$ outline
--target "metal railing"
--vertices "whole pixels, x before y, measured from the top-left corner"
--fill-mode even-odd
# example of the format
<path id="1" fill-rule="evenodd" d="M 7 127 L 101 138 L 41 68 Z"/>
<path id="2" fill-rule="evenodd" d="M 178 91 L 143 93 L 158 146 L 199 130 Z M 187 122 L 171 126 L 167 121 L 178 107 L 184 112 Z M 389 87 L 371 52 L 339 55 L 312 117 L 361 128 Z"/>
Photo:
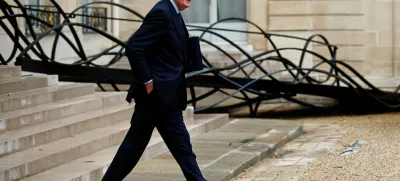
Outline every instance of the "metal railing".
<path id="1" fill-rule="evenodd" d="M 203 61 L 205 67 L 203 71 L 189 73 L 187 77 L 188 85 L 191 90 L 191 99 L 187 102 L 193 104 L 196 112 L 202 112 L 216 107 L 228 99 L 236 99 L 242 101 L 229 107 L 248 105 L 251 113 L 255 116 L 262 101 L 281 98 L 300 105 L 316 108 L 321 108 L 316 104 L 308 103 L 294 97 L 302 94 L 320 96 L 332 98 L 341 102 L 343 108 L 350 110 L 367 112 L 389 110 L 387 111 L 400 110 L 400 86 L 394 91 L 384 91 L 373 85 L 352 67 L 344 61 L 337 60 L 337 53 L 338 47 L 329 43 L 328 39 L 319 34 L 313 35 L 308 38 L 296 37 L 288 35 L 268 33 L 256 24 L 248 20 L 236 18 L 229 18 L 219 21 L 207 27 L 191 26 L 190 32 L 197 32 L 201 34 L 198 39 L 214 48 L 227 57 L 232 60 L 232 64 L 219 68 L 214 67 L 206 56 L 202 55 Z M 126 52 L 126 40 L 121 40 L 100 29 L 107 29 L 106 20 L 117 20 L 135 22 L 142 22 L 144 17 L 135 11 L 123 5 L 110 2 L 93 2 L 86 5 L 97 4 L 113 5 L 128 11 L 140 19 L 124 19 L 104 16 L 100 13 L 107 13 L 106 8 L 102 11 L 94 11 L 92 7 L 85 11 L 90 19 L 86 19 L 84 23 L 77 23 L 68 20 L 77 16 L 83 16 L 75 13 L 86 6 L 80 7 L 67 14 L 55 0 L 50 0 L 61 16 L 67 20 L 60 25 L 54 26 L 57 22 L 57 16 L 44 16 L 45 20 L 25 14 L 18 14 L 13 11 L 3 11 L 4 15 L 0 17 L 0 26 L 14 42 L 13 50 L 8 58 L 0 55 L 0 64 L 8 64 L 14 57 L 17 65 L 21 65 L 24 71 L 59 75 L 60 80 L 71 82 L 94 82 L 99 84 L 104 83 L 111 84 L 117 92 L 118 90 L 117 84 L 132 84 L 132 70 L 113 69 L 109 67 L 122 60 Z M 248 53 L 236 43 L 217 31 L 233 32 L 257 35 L 265 39 L 271 44 L 271 48 L 255 55 Z M 87 55 L 75 29 L 81 27 L 87 29 L 115 43 L 115 45 L 91 55 Z M 8 21 L 19 35 L 19 27 L 15 17 L 20 17 L 28 19 L 34 19 L 48 26 L 47 31 L 29 41 L 25 36 L 16 36 L 12 31 L 3 21 Z M 80 59 L 72 63 L 59 62 L 56 58 L 56 48 L 60 39 L 64 39 Z M 236 59 L 220 46 L 204 38 L 204 34 L 210 34 L 224 40 L 231 46 L 237 49 L 245 58 Z M 216 28 L 218 24 L 228 21 L 241 21 L 253 25 L 258 31 L 245 31 L 230 29 Z M 303 47 L 284 47 L 278 46 L 272 37 L 280 37 L 305 41 Z M 216 99 L 214 103 L 206 107 L 196 108 L 196 103 L 218 92 L 226 95 L 223 99 Z M 40 43 L 49 33 L 55 33 L 55 38 L 51 54 L 46 54 Z M 282 66 L 281 70 L 270 71 L 262 66 L 262 62 L 279 62 Z M 299 63 L 294 63 L 283 54 L 287 50 L 300 52 Z M 308 49 L 313 44 L 320 44 L 331 54 L 326 56 Z M 312 55 L 318 59 L 311 68 L 304 67 L 305 55 Z M 0 0 L 0 7 L 16 8 L 23 12 L 25 8 L 18 0 L 13 1 L 19 6 L 12 6 Z M 205 88 L 212 88 L 212 90 L 200 95 L 196 94 L 194 87 Z M 102 57 L 111 57 L 106 65 L 95 62 Z M 281 79 L 277 75 L 283 72 L 288 74 L 291 80 Z M 313 73 L 324 76 L 322 80 L 312 76 Z M 73 36 L 65 36 L 66 28 Z M 224 89 L 237 90 L 231 93 Z M 44 14 L 53 12 L 45 11 L 40 11 Z M 239 77 L 233 74 L 242 72 Z M 257 70 L 259 75 L 252 76 Z M 321 66 L 328 65 L 328 70 Z M 32 54 L 39 58 L 31 58 Z M 250 95 L 256 95 L 255 99 Z"/>

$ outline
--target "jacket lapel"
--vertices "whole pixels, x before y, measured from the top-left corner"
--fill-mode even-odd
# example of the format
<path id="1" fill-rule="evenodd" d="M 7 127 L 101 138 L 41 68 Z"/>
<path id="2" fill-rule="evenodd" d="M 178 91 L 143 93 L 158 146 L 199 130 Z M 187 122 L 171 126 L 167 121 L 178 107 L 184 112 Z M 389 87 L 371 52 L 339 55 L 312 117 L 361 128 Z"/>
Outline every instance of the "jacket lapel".
<path id="1" fill-rule="evenodd" d="M 181 43 L 184 43 L 182 42 L 184 39 L 184 37 L 181 37 L 184 35 L 180 32 L 179 31 L 178 26 L 180 23 L 181 22 L 177 21 L 177 14 L 175 9 L 169 0 L 163 0 L 168 4 L 170 11 L 172 20 L 175 28 L 179 37 L 179 41 L 180 39 Z"/>
<path id="2" fill-rule="evenodd" d="M 183 20 L 182 22 L 183 22 L 184 35 L 185 35 L 184 39 L 185 43 L 184 52 L 184 62 L 188 61 L 187 60 L 187 56 L 188 40 L 189 34 L 185 24 Z"/>
<path id="3" fill-rule="evenodd" d="M 172 21 L 176 30 L 177 35 L 178 33 L 179 40 L 182 45 L 186 45 L 186 47 L 183 47 L 183 55 L 181 55 L 181 60 L 183 63 L 186 62 L 187 40 L 188 34 L 186 27 L 182 19 L 182 25 L 177 19 L 177 14 L 175 9 L 169 0 L 162 0 L 165 1 L 168 5 L 170 10 Z M 184 30 L 183 31 L 183 32 L 180 31 Z M 181 27 L 178 27 L 179 26 Z"/>

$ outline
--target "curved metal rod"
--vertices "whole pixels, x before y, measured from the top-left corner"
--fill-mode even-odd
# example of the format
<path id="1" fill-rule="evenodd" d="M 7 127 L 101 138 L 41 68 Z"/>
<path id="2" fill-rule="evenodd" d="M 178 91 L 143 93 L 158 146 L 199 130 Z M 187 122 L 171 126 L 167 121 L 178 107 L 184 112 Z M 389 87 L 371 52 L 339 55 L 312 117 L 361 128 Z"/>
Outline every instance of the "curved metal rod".
<path id="1" fill-rule="evenodd" d="M 27 51 L 29 50 L 42 39 L 49 34 L 59 28 L 65 26 L 78 26 L 86 28 L 96 32 L 104 36 L 110 40 L 115 42 L 119 44 L 121 46 L 126 48 L 126 47 L 125 43 L 108 34 L 107 33 L 90 26 L 80 23 L 66 23 L 59 25 L 52 28 L 42 34 L 24 49 L 21 53 L 17 58 L 18 59 L 19 57 L 19 59 L 26 55 Z M 53 63 L 64 65 L 71 65 L 71 66 L 80 65 L 86 64 L 88 62 L 83 62 L 75 64 L 72 64 L 74 65 L 64 63 L 56 62 L 54 61 Z"/>
<path id="2" fill-rule="evenodd" d="M 259 29 L 261 33 L 263 33 L 268 40 L 270 42 L 274 49 L 276 49 L 277 48 L 275 44 L 272 40 L 269 35 L 266 34 L 266 32 L 262 30 L 259 26 L 252 22 L 245 19 L 239 18 L 228 18 L 219 21 L 215 23 L 214 23 L 204 30 L 200 37 L 201 38 L 203 37 L 206 32 L 210 33 L 210 29 L 211 29 L 218 24 L 219 24 L 226 21 L 232 21 L 234 20 L 239 21 L 246 22 L 253 25 Z M 261 69 L 261 70 L 264 74 L 268 74 L 265 70 L 259 67 L 257 67 Z M 235 46 L 235 48 L 239 49 L 239 51 L 240 51 L 247 56 L 247 54 L 242 52 L 242 50 L 237 47 L 239 46 Z M 277 53 L 279 57 L 283 57 L 282 56 L 279 51 Z M 289 71 L 291 75 L 292 74 L 294 76 L 293 72 Z M 288 67 L 284 66 L 288 69 Z"/>
<path id="3" fill-rule="evenodd" d="M 49 34 L 57 29 L 58 29 L 65 26 L 77 26 L 89 29 L 95 32 L 100 34 L 110 40 L 113 41 L 121 46 L 126 47 L 125 43 L 110 35 L 105 32 L 102 31 L 90 26 L 80 23 L 66 23 L 59 25 L 52 28 L 48 30 L 44 33 L 42 34 L 24 49 L 21 53 L 17 58 L 18 59 L 20 59 L 27 54 L 28 49 L 29 50 L 35 45 L 42 39 Z M 61 64 L 63 63 L 56 62 L 54 63 Z M 62 64 L 65 65 L 70 65 L 68 64 Z"/>
<path id="4" fill-rule="evenodd" d="M 189 104 L 195 102 L 197 102 L 203 100 L 203 99 L 208 97 L 217 92 L 218 92 L 218 88 L 214 88 L 214 89 L 204 94 L 197 97 L 196 95 L 196 97 L 192 97 L 191 99 L 187 101 Z"/>
<path id="5" fill-rule="evenodd" d="M 393 104 L 391 105 L 384 102 L 380 100 L 375 96 L 368 91 L 363 89 L 355 82 L 350 78 L 350 82 L 351 80 L 356 86 L 362 90 L 363 90 L 368 94 L 375 100 L 382 104 L 384 104 L 384 105 L 389 107 L 389 106 L 393 108 L 398 108 L 400 105 L 400 103 L 398 106 L 397 104 L 393 105 Z M 341 64 L 342 64 L 346 67 L 350 69 L 353 69 L 350 66 L 343 62 L 338 62 Z M 313 68 L 311 69 L 307 69 L 310 71 L 308 72 L 315 71 L 320 72 L 322 71 L 316 70 Z M 338 79 L 342 79 L 339 77 L 333 76 L 337 78 Z M 325 72 L 323 73 L 330 74 L 329 72 Z M 347 76 L 348 75 L 343 72 L 343 74 Z M 347 86 L 351 87 L 353 86 L 349 85 Z M 330 63 L 329 61 L 328 63 Z M 318 64 L 317 66 L 319 66 Z M 286 71 L 285 69 L 284 71 Z M 356 74 L 358 74 L 357 72 Z M 223 99 L 222 101 L 224 101 Z"/>
<path id="6" fill-rule="evenodd" d="M 192 74 L 195 75 L 196 75 L 210 72 L 215 70 L 220 71 L 228 70 L 236 68 L 236 67 L 249 62 L 252 60 L 247 59 L 235 64 L 223 68 L 209 69 L 208 72 L 201 72 L 197 74 Z M 276 51 L 287 50 L 302 50 L 303 52 L 303 49 L 295 48 L 282 48 L 278 49 L 270 50 L 263 52 L 263 55 L 265 55 L 276 52 Z M 321 55 L 318 54 L 314 52 L 308 50 L 304 50 L 311 54 L 320 58 L 326 62 L 330 62 L 328 60 Z M 290 63 L 290 65 L 295 66 L 295 65 L 291 63 L 290 61 L 287 61 L 288 63 L 290 62 Z M 270 75 L 270 79 L 272 77 L 272 80 L 277 80 Z M 288 60 L 283 58 L 282 58 L 281 60 Z M 258 64 L 255 62 L 250 62 L 256 64 Z"/>
<path id="7" fill-rule="evenodd" d="M 243 86 L 235 82 L 230 80 L 228 77 L 222 76 L 220 77 L 222 78 L 233 85 L 238 87 L 239 88 Z M 247 91 L 252 93 L 255 94 L 260 94 L 268 96 L 268 95 L 265 94 L 255 90 L 245 87 L 243 88 L 247 90 Z M 311 70 L 316 72 L 325 73 L 323 74 L 328 74 L 330 73 L 326 71 L 318 70 L 314 69 L 314 66 L 313 68 L 309 69 L 302 68 L 302 70 Z M 353 88 L 353 90 L 355 90 L 353 86 L 345 80 L 338 76 L 333 76 L 336 77 L 338 79 L 340 79 L 342 81 L 351 88 Z M 282 70 L 278 71 L 270 74 L 276 74 L 287 71 L 288 70 Z M 265 75 L 260 78 L 262 79 L 269 75 Z M 277 83 L 285 84 L 286 83 L 280 82 Z M 256 81 L 260 79 L 255 79 Z M 300 80 L 298 83 L 299 83 L 302 81 Z M 320 65 L 316 65 L 315 67 L 318 66 Z M 293 84 L 297 84 L 295 83 L 290 83 Z"/>
<path id="8" fill-rule="evenodd" d="M 269 76 L 270 75 L 265 75 L 253 80 L 244 85 L 240 85 L 235 92 L 234 92 L 228 96 L 227 96 L 219 101 L 206 107 L 201 108 L 196 111 L 203 111 L 207 109 L 209 109 L 218 105 L 230 98 L 230 96 L 234 95 L 243 90 L 252 85 L 256 82 L 264 78 Z M 255 93 L 259 95 L 259 96 L 263 95 L 264 96 L 268 96 L 264 93 L 260 92 Z M 284 71 L 279 71 L 272 73 L 269 74 L 273 75 L 271 74 L 276 74 L 287 70 L 282 70 Z M 316 71 L 318 71 L 322 73 L 327 73 L 329 72 L 318 70 L 314 70 Z M 312 70 L 314 69 L 304 69 L 307 70 Z M 340 77 L 336 77 L 339 78 L 340 80 Z"/>
<path id="9" fill-rule="evenodd" d="M 108 4 L 113 6 L 117 6 L 126 10 L 137 16 L 142 19 L 144 18 L 144 17 L 135 11 L 125 6 L 119 4 L 108 2 L 93 2 L 82 6 L 76 9 L 75 9 L 73 13 L 84 7 L 88 6 L 92 4 Z M 56 34 L 56 36 L 54 44 L 52 53 L 52 57 L 51 60 L 54 60 L 56 48 L 56 45 L 58 41 L 58 35 L 60 34 Z M 87 63 L 90 63 L 96 59 L 102 56 L 100 53 L 97 57 L 92 58 L 92 60 L 90 61 L 87 61 Z M 69 43 L 71 47 L 75 49 L 76 50 L 75 46 L 73 43 Z M 80 57 L 82 57 L 78 50 L 76 52 Z M 121 58 L 117 58 L 118 56 L 118 54 L 116 58 L 115 56 L 113 60 L 117 60 Z M 40 11 L 44 11 L 42 10 L 37 10 Z M 68 41 L 70 41 L 69 39 Z"/>
<path id="10" fill-rule="evenodd" d="M 0 63 L 5 65 L 6 64 L 8 63 L 6 61 L 1 54 L 0 55 Z"/>
<path id="11" fill-rule="evenodd" d="M 2 27 L 4 31 L 14 43 L 15 46 L 13 47 L 17 47 L 21 52 L 23 49 L 23 48 L 19 43 L 19 41 L 18 36 L 14 36 L 11 32 L 7 27 L 3 21 L 0 21 L 0 27 Z M 14 56 L 16 55 L 12 54 L 11 54 L 9 58 L 6 62 L 7 63 L 11 61 L 13 57 Z"/>
<path id="12" fill-rule="evenodd" d="M 254 63 L 255 63 L 254 59 L 246 52 L 240 47 L 232 41 L 227 38 L 226 37 L 219 34 L 215 32 L 207 30 L 195 29 L 189 31 L 207 31 L 207 32 L 217 36 L 222 39 L 226 41 L 236 48 L 242 53 L 250 60 Z M 263 73 L 268 74 L 268 72 L 259 65 L 257 64 L 254 65 L 257 66 Z M 277 79 L 276 81 L 278 81 Z"/>
<path id="13" fill-rule="evenodd" d="M 78 55 L 83 59 L 85 59 L 87 58 L 81 43 L 77 34 L 73 26 L 69 25 L 70 31 L 71 31 L 74 38 L 79 49 L 79 53 L 80 52 Z M 63 24 L 67 23 L 67 24 L 71 22 L 69 19 L 69 18 L 64 11 L 55 0 L 50 0 L 50 1 L 55 7 L 57 9 L 64 19 L 64 23 L 61 24 Z M 52 59 L 53 61 L 55 57 L 53 57 L 53 56 L 55 53 L 56 48 L 59 36 L 59 34 L 57 33 L 54 40 L 52 53 Z M 60 26 L 60 28 L 58 29 L 55 30 L 57 31 L 62 31 L 62 28 L 65 26 Z"/>
<path id="14" fill-rule="evenodd" d="M 134 10 L 126 6 L 112 2 L 101 1 L 97 1 L 95 2 L 91 2 L 80 6 L 72 11 L 70 14 L 74 14 L 81 9 L 82 9 L 91 5 L 96 4 L 106 4 L 112 6 L 116 6 L 122 9 L 126 10 L 131 13 L 135 15 L 141 19 L 143 20 L 145 18 L 141 14 Z M 92 61 L 86 61 L 92 63 L 93 59 L 94 60 L 98 58 L 93 58 Z M 115 57 L 112 59 L 116 60 L 119 59 Z M 97 57 L 101 57 L 101 54 L 97 54 L 100 55 Z M 110 66 L 111 65 L 107 65 L 106 67 Z M 84 59 L 83 61 L 85 61 Z"/>
<path id="15" fill-rule="evenodd" d="M 99 88 L 104 92 L 106 92 L 106 90 L 100 83 L 96 83 Z"/>
<path id="16" fill-rule="evenodd" d="M 17 52 L 18 46 L 16 43 L 14 43 L 13 48 L 9 57 L 7 60 L 4 60 L 3 56 L 2 58 L 2 64 L 7 64 L 12 61 L 12 60 L 15 56 Z M 4 15 L 6 15 L 3 17 L 5 17 L 10 14 L 10 12 L 12 12 L 12 8 L 11 10 L 8 8 L 6 7 L 9 7 L 8 3 L 4 1 L 1 1 L 0 4 L 0 8 L 1 8 Z M 2 25 L 2 27 L 6 32 L 7 30 L 9 31 L 8 27 Z M 12 22 L 11 23 L 9 19 L 10 24 L 17 24 L 16 20 L 15 20 Z M 18 34 L 15 32 L 18 30 L 14 29 L 14 35 Z M 19 41 L 19 39 L 17 35 L 16 40 L 18 43 Z M 9 12 L 5 12 L 7 11 L 11 11 Z M 8 34 L 7 31 L 6 33 Z M 11 36 L 10 38 L 12 39 Z M 2 22 L 2 19 L 1 20 Z"/>
<path id="17" fill-rule="evenodd" d="M 59 32 L 61 37 L 70 45 L 71 45 L 71 47 L 74 51 L 78 53 L 78 51 L 71 41 L 63 32 Z M 48 23 L 48 22 L 38 18 L 34 16 L 29 15 L 27 18 L 29 18 L 39 22 L 49 27 L 53 27 L 53 25 Z M 24 17 L 25 19 L 25 16 L 21 14 L 15 14 L 10 16 L 11 17 Z M 7 18 L 5 17 L 0 17 L 0 19 Z M 29 45 L 29 43 L 26 44 Z M 48 58 L 47 55 L 46 57 Z"/>
<path id="18" fill-rule="evenodd" d="M 29 44 L 29 41 L 23 34 L 19 29 L 17 22 L 16 20 L 12 21 L 10 18 L 14 17 L 10 15 L 8 15 L 10 14 L 4 11 L 2 12 L 6 15 L 4 16 L 2 16 L 1 19 L 7 19 L 14 29 L 15 36 L 13 36 L 11 32 L 5 24 L 1 21 L 0 20 L 0 24 L 12 40 L 17 46 L 20 50 L 20 51 L 24 50 L 19 42 L 19 37 L 27 44 Z M 34 54 L 38 57 L 42 57 L 40 53 L 34 48 L 32 50 Z M 13 14 L 14 14 L 13 10 L 7 6 L 5 6 L 10 13 Z M 10 59 L 8 60 L 10 60 L 14 57 L 10 57 Z"/>
<path id="19" fill-rule="evenodd" d="M 14 1 L 21 10 L 24 17 L 28 17 L 28 14 L 26 10 L 22 4 L 21 4 L 19 0 L 14 0 Z M 43 60 L 48 61 L 49 59 L 49 57 L 47 57 L 42 48 L 40 44 L 38 44 L 36 45 L 40 53 L 40 56 Z M 30 22 L 27 18 L 26 21 L 28 25 L 28 28 L 33 39 L 37 38 L 36 37 L 36 34 L 33 29 L 32 27 L 31 20 Z M 12 11 L 11 7 L 7 7 L 11 10 Z"/>
<path id="20" fill-rule="evenodd" d="M 329 42 L 324 36 L 317 34 L 316 35 L 312 35 L 308 40 L 304 46 L 303 50 L 305 50 L 307 49 L 310 43 L 310 39 L 311 40 L 317 37 L 322 38 L 324 42 L 327 42 L 325 43 L 329 44 Z M 302 51 L 301 57 L 300 60 L 299 67 L 301 68 L 303 64 L 304 58 L 306 52 L 304 51 Z M 334 57 L 335 58 L 336 57 L 333 50 L 329 47 L 327 47 L 331 55 L 333 61 L 335 61 Z M 297 72 L 296 77 L 297 79 L 299 75 L 299 72 Z M 330 75 L 328 75 L 327 78 L 328 80 L 330 77 Z"/>
<path id="21" fill-rule="evenodd" d="M 260 32 L 260 33 L 265 34 L 267 33 L 259 26 L 253 22 L 246 19 L 240 18 L 225 18 L 227 19 L 223 19 L 216 22 L 210 25 L 206 28 L 206 30 L 210 30 L 211 29 L 215 26 L 221 23 L 228 21 L 240 21 L 248 23 L 256 27 Z M 203 32 L 200 36 L 202 38 L 206 32 L 207 31 Z"/>
<path id="22" fill-rule="evenodd" d="M 190 86 L 190 90 L 191 96 L 192 98 L 196 98 L 196 94 L 195 91 L 194 86 Z M 196 108 L 196 103 L 197 103 L 196 99 L 192 99 L 193 101 L 192 100 L 192 105 L 194 108 L 195 110 Z"/>
<path id="23" fill-rule="evenodd" d="M 264 35 L 268 40 L 274 48 L 275 49 L 277 48 L 275 44 L 270 37 L 271 36 L 268 36 L 266 32 L 260 27 L 254 23 L 248 20 L 241 18 L 227 18 L 216 22 L 216 23 L 211 24 L 208 28 L 206 28 L 200 36 L 201 39 L 205 34 L 205 33 L 209 33 L 211 32 L 210 29 L 211 29 L 218 24 L 222 23 L 226 21 L 240 21 L 248 23 L 256 27 L 260 32 L 261 33 L 265 34 Z M 241 48 L 237 48 L 240 46 L 235 46 L 235 48 L 239 49 L 245 56 L 250 57 L 246 54 L 248 53 L 243 53 L 244 52 Z M 268 74 L 265 70 L 259 67 L 258 66 L 263 73 Z M 279 57 L 283 57 L 282 56 L 279 51 L 277 53 Z M 289 72 L 293 75 L 294 75 L 291 71 Z M 216 34 L 212 33 L 210 34 L 214 34 L 214 35 Z M 288 69 L 288 67 L 284 66 Z M 221 34 L 219 37 L 222 36 Z M 227 41 L 226 39 L 223 40 Z"/>
<path id="24" fill-rule="evenodd" d="M 235 64 L 238 63 L 231 55 L 221 48 L 215 44 L 209 41 L 202 38 L 200 38 L 200 41 L 204 42 L 215 48 L 221 52 L 233 61 Z M 247 78 L 249 77 L 249 76 L 245 70 L 239 66 L 239 70 L 240 70 L 244 73 Z M 207 61 L 211 66 L 211 64 L 206 58 L 205 61 Z"/>
<path id="25" fill-rule="evenodd" d="M 239 87 L 243 86 L 241 85 L 229 80 L 229 78 L 225 78 L 228 82 L 230 82 L 235 85 Z M 313 68 L 311 69 L 304 69 L 307 70 L 312 70 L 323 73 L 328 74 L 329 74 L 328 72 L 319 70 L 314 70 Z M 254 91 L 250 90 L 249 92 L 251 92 L 257 94 L 263 94 L 257 91 Z M 344 80 L 341 81 L 344 81 L 350 88 L 353 87 Z M 276 73 L 283 72 L 287 70 L 281 70 L 283 71 L 275 72 Z M 336 77 L 339 79 L 341 79 L 341 77 Z M 224 101 L 226 100 L 222 100 L 222 102 Z M 318 66 L 317 64 L 316 66 Z M 223 78 L 225 77 L 221 77 Z M 245 86 L 244 88 L 246 88 Z"/>
<path id="26" fill-rule="evenodd" d="M 265 32 L 262 28 L 253 22 L 246 19 L 240 18 L 225 18 L 214 23 L 207 27 L 198 26 L 190 25 L 186 25 L 189 27 L 201 28 L 218 30 L 225 31 L 231 31 L 243 33 L 254 34 L 258 34 L 267 36 L 271 37 L 272 36 L 282 37 L 295 39 L 307 41 L 309 39 L 304 38 L 287 35 L 276 34 L 270 33 Z M 239 21 L 246 22 L 255 26 L 260 32 L 242 31 L 228 29 L 218 28 L 212 28 L 216 25 L 226 21 Z M 320 44 L 332 47 L 337 47 L 328 43 L 316 41 L 312 40 L 311 42 Z"/>
<path id="27" fill-rule="evenodd" d="M 270 37 L 273 36 L 283 37 L 287 38 L 291 38 L 301 40 L 308 40 L 304 38 L 287 35 L 276 34 L 270 33 L 266 33 L 247 31 L 233 30 L 229 29 L 219 28 L 209 28 L 211 29 L 225 31 L 231 31 L 244 33 L 253 34 L 261 34 L 259 35 L 265 34 Z M 89 4 L 105 4 L 114 5 L 122 8 L 129 11 L 139 17 L 144 18 L 142 15 L 131 9 L 129 7 L 114 3 L 105 1 L 97 1 Z M 113 18 L 107 17 L 100 17 L 106 19 L 111 19 L 124 21 L 143 22 L 139 20 L 127 19 Z M 236 18 L 228 18 L 223 20 L 223 21 L 228 20 L 238 20 L 245 21 L 249 23 L 254 24 L 260 30 L 259 26 L 252 22 L 244 19 Z M 42 10 L 31 8 L 28 9 L 44 12 L 53 13 L 60 13 L 56 11 L 50 11 Z M 93 17 L 87 15 L 67 13 L 70 16 L 78 16 Z M 335 45 L 326 44 L 325 43 L 317 41 L 312 41 L 312 42 L 320 44 L 324 44 L 328 46 L 336 47 L 335 46 Z M 206 29 L 209 27 L 196 26 L 194 25 L 187 25 L 187 27 L 203 28 Z M 10 7 L 17 8 L 19 8 L 18 7 L 10 5 Z"/>
<path id="28" fill-rule="evenodd" d="M 325 58 L 321 55 L 317 53 L 311 51 L 298 48 L 279 48 L 281 49 L 272 50 L 264 52 L 265 54 L 266 55 L 272 53 L 274 53 L 276 51 L 291 50 L 295 50 L 304 51 L 313 55 L 319 58 L 330 65 L 332 67 L 336 70 L 340 70 L 340 73 L 343 74 L 345 73 L 337 67 L 330 61 Z M 246 61 L 242 61 L 241 63 L 248 62 L 250 61 L 248 60 L 244 60 Z M 283 57 L 280 61 L 285 60 Z M 347 76 L 346 78 L 351 79 L 351 78 Z M 289 64 L 293 66 L 295 64 Z M 287 62 L 289 62 L 291 61 L 288 61 L 286 58 Z M 339 61 L 334 61 L 337 62 L 341 62 Z M 303 73 L 302 73 L 303 75 L 305 74 Z M 342 61 L 341 63 L 343 63 Z M 226 68 L 228 68 L 227 66 Z M 330 73 L 329 75 L 331 75 Z M 295 78 L 294 76 L 293 78 Z"/>
<path id="29" fill-rule="evenodd" d="M 141 19 L 143 20 L 145 17 L 141 15 L 141 14 L 134 10 L 124 5 L 115 3 L 114 2 L 100 1 L 94 1 L 96 2 L 91 2 L 80 6 L 71 12 L 71 14 L 73 14 L 79 10 L 90 5 L 97 4 L 107 4 L 112 6 L 116 6 L 123 9 L 128 11 L 135 15 Z"/>

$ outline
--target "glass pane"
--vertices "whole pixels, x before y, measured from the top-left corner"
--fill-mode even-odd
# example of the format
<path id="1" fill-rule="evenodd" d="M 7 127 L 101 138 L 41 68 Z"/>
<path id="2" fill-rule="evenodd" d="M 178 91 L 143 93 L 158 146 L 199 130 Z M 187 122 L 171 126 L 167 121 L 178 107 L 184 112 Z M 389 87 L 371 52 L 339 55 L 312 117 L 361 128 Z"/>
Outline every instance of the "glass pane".
<path id="1" fill-rule="evenodd" d="M 40 1 L 39 3 L 39 0 L 26 0 L 25 3 L 26 1 L 26 5 L 39 5 Z"/>
<path id="2" fill-rule="evenodd" d="M 92 0 L 80 0 L 81 4 L 82 5 L 92 2 Z"/>
<path id="3" fill-rule="evenodd" d="M 209 5 L 209 0 L 193 0 L 195 1 L 191 1 L 191 5 L 190 8 L 187 9 L 182 12 L 182 15 L 184 20 L 186 24 L 191 23 L 209 23 L 210 19 L 209 16 L 210 12 Z"/>
<path id="4" fill-rule="evenodd" d="M 25 5 L 46 5 L 45 1 L 45 0 L 25 0 Z M 47 3 L 48 5 L 49 3 L 49 1 L 46 1 Z"/>
<path id="5" fill-rule="evenodd" d="M 239 18 L 246 19 L 247 9 L 247 1 L 245 0 L 218 0 L 218 20 L 220 20 L 228 18 Z"/>

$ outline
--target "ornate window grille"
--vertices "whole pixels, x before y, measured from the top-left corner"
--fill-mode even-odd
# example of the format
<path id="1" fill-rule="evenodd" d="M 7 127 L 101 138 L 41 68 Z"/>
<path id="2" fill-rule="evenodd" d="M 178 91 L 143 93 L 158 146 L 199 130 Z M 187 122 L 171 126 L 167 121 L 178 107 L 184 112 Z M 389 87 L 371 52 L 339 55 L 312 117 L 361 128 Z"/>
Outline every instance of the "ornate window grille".
<path id="1" fill-rule="evenodd" d="M 107 8 L 99 7 L 84 7 L 82 11 L 84 16 L 82 18 L 82 23 L 87 25 L 98 29 L 103 31 L 107 31 L 107 19 L 103 18 L 106 17 L 107 17 Z M 83 32 L 86 33 L 92 32 L 90 29 L 84 28 L 83 27 Z"/>
<path id="2" fill-rule="evenodd" d="M 42 20 L 54 26 L 60 25 L 60 14 L 58 13 L 56 8 L 52 6 L 38 5 L 25 5 L 25 6 L 28 16 L 32 16 Z M 40 22 L 28 17 L 27 21 L 30 21 L 32 27 L 35 34 L 40 34 L 45 32 L 52 28 Z M 28 22 L 26 22 L 25 25 L 25 33 L 26 35 L 30 35 L 31 31 L 30 33 Z"/>

